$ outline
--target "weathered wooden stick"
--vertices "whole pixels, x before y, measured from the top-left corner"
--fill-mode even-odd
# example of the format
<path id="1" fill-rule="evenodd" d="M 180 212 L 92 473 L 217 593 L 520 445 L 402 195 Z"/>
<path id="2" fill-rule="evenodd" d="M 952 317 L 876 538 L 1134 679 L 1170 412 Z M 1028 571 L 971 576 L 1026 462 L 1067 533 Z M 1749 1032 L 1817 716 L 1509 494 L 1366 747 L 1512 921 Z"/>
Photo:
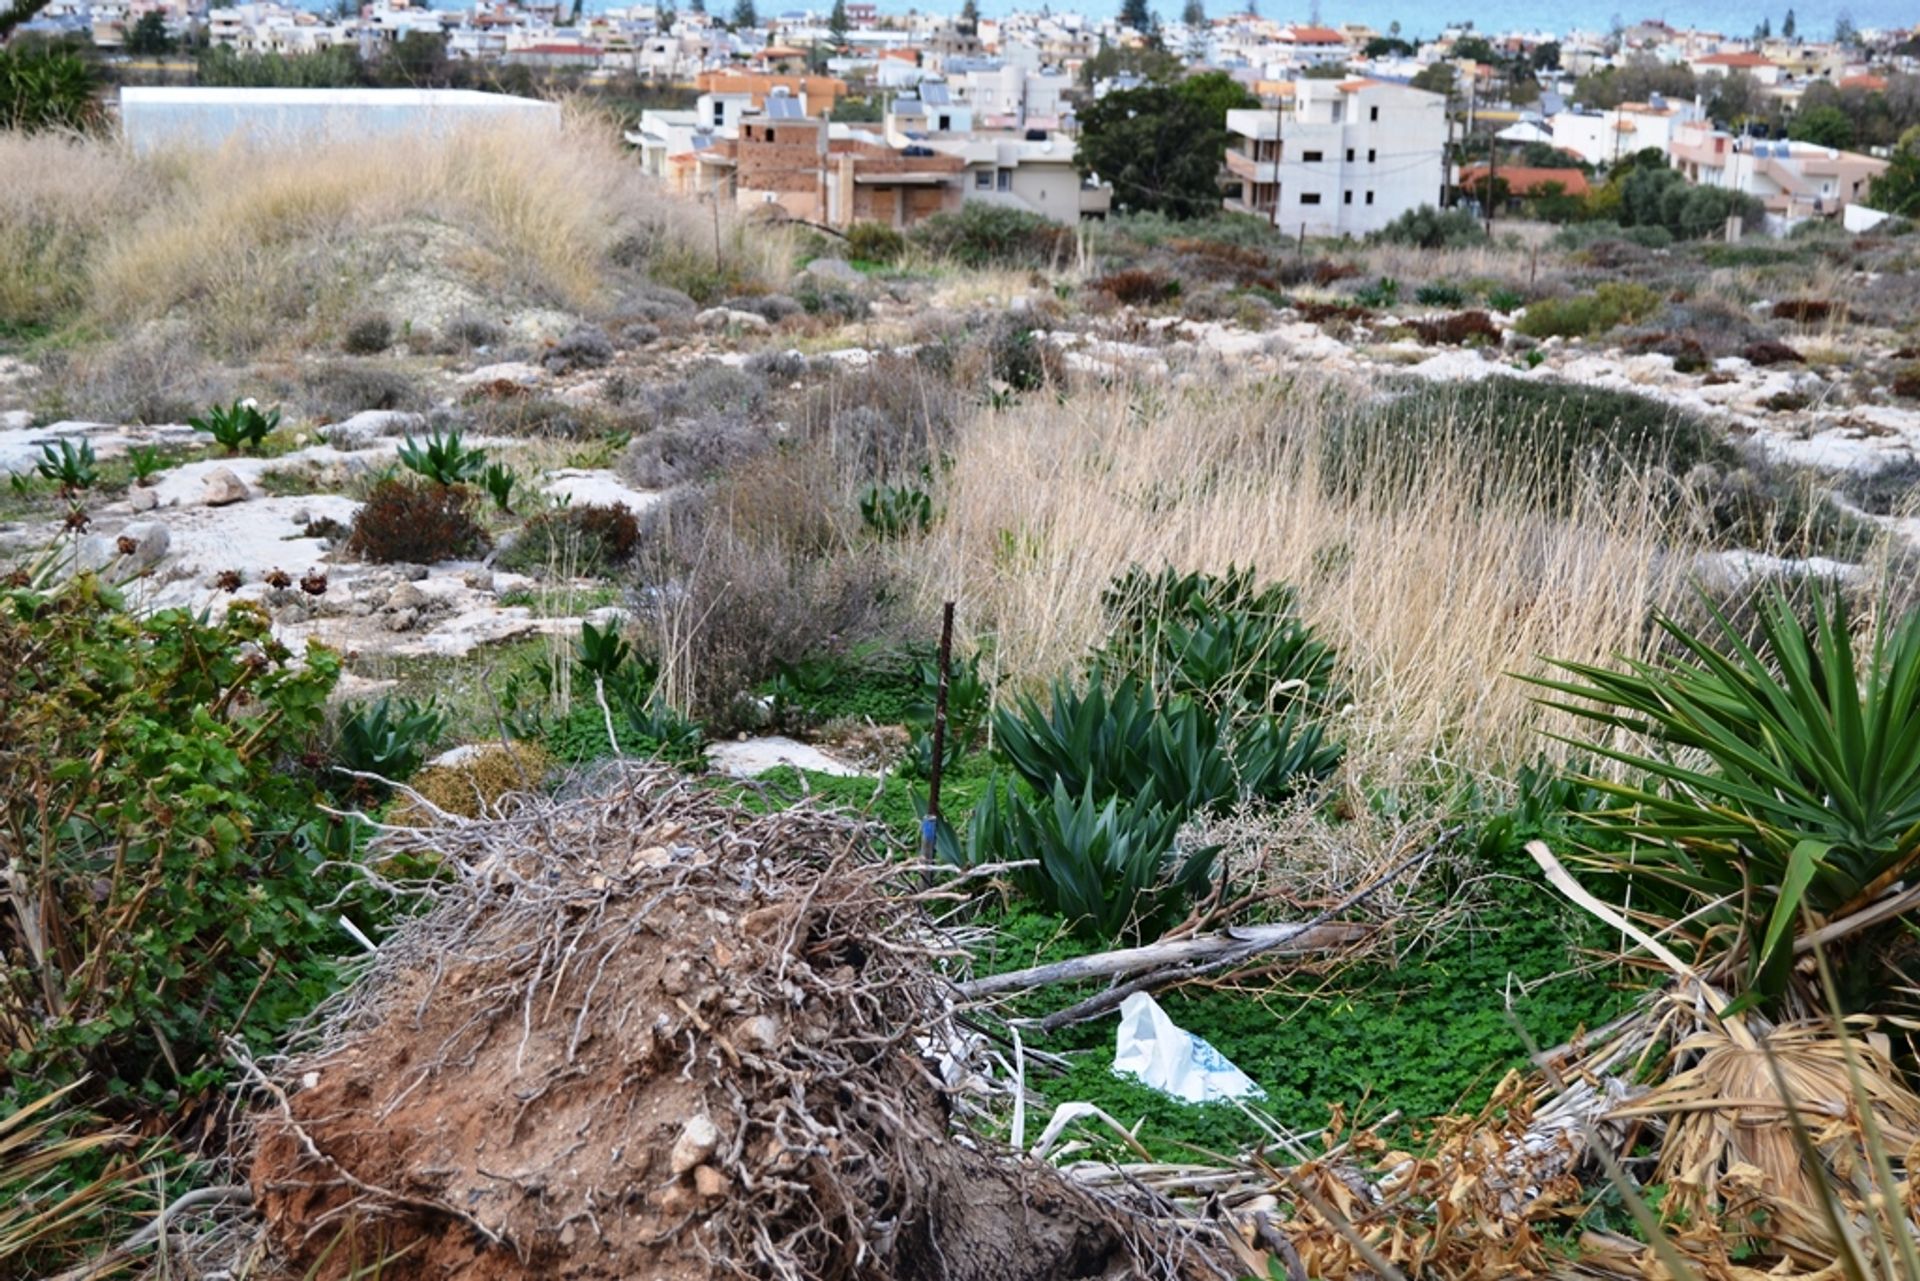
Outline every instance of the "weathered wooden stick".
<path id="1" fill-rule="evenodd" d="M 1304 923 L 1280 923 L 1227 929 L 1220 933 L 1099 953 L 976 979 L 958 986 L 962 996 L 969 1000 L 1058 983 L 1120 977 L 1151 970 L 1209 960 L 1247 949 L 1277 955 L 1298 955 L 1333 949 L 1356 941 L 1370 931 L 1370 926 L 1346 923 L 1315 925 Z"/>

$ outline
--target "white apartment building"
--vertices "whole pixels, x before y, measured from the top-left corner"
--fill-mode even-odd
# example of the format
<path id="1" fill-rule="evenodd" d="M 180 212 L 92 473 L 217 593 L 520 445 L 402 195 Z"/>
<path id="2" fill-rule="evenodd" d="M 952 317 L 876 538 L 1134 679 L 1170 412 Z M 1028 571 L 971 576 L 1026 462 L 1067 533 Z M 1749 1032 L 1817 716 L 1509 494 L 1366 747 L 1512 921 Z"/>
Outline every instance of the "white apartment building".
<path id="1" fill-rule="evenodd" d="M 1682 126 L 1701 122 L 1705 113 L 1699 104 L 1690 101 L 1672 102 L 1655 94 L 1647 103 L 1627 103 L 1610 110 L 1569 110 L 1556 113 L 1547 120 L 1555 146 L 1577 153 L 1590 164 L 1609 165 L 1620 158 L 1651 147 L 1669 155 L 1675 133 Z"/>
<path id="2" fill-rule="evenodd" d="M 1367 80 L 1334 81 L 1302 79 L 1296 83 L 1292 107 L 1283 111 L 1256 109 L 1229 111 L 1226 123 L 1233 139 L 1226 157 L 1229 175 L 1241 183 L 1241 196 L 1225 201 L 1228 208 L 1267 217 L 1285 232 L 1327 237 L 1367 235 L 1412 209 L 1441 202 L 1445 179 L 1444 150 L 1447 137 L 1444 96 L 1399 85 Z"/>
<path id="3" fill-rule="evenodd" d="M 1670 154 L 1672 162 L 1687 180 L 1696 184 L 1740 190 L 1761 200 L 1768 212 L 1771 231 L 1782 232 L 1809 218 L 1840 218 L 1851 204 L 1865 199 L 1873 179 L 1888 168 L 1887 161 L 1804 142 L 1758 140 L 1733 136 L 1704 124 L 1692 124 L 1678 130 Z"/>

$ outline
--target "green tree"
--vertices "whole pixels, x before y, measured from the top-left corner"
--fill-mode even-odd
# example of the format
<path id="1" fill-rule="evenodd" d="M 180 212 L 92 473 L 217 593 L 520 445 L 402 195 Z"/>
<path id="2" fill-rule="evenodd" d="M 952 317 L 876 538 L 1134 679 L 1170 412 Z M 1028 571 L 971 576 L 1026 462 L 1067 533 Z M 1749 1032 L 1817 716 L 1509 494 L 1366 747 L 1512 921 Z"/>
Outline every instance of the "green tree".
<path id="1" fill-rule="evenodd" d="M 1830 148 L 1844 149 L 1852 145 L 1854 138 L 1854 123 L 1844 110 L 1834 106 L 1817 106 L 1809 110 L 1801 110 L 1789 123 L 1788 138 Z"/>
<path id="2" fill-rule="evenodd" d="M 1124 209 L 1159 212 L 1175 218 L 1203 217 L 1218 212 L 1221 202 L 1220 172 L 1227 141 L 1225 114 L 1228 109 L 1258 106 L 1257 100 L 1225 73 L 1208 73 L 1171 86 L 1156 84 L 1110 93 L 1081 112 L 1082 132 L 1074 163 L 1084 178 L 1096 176 L 1112 186 L 1117 201 Z"/>
<path id="3" fill-rule="evenodd" d="M 1795 39 L 1797 32 L 1796 16 L 1793 9 L 1789 8 L 1785 15 L 1781 30 L 1782 37 L 1789 40 Z"/>
<path id="4" fill-rule="evenodd" d="M 1536 71 L 1559 69 L 1561 60 L 1561 47 L 1558 42 L 1548 41 L 1536 46 L 1529 55 L 1528 60 L 1532 68 Z"/>
<path id="5" fill-rule="evenodd" d="M 730 25 L 736 29 L 752 29 L 758 27 L 759 21 L 753 0 L 736 0 L 732 13 Z"/>
<path id="6" fill-rule="evenodd" d="M 980 16 L 976 0 L 965 0 L 956 27 L 960 34 L 971 37 L 977 35 Z"/>
<path id="7" fill-rule="evenodd" d="M 706 14 L 705 0 L 689 0 L 688 8 L 691 13 Z"/>
<path id="8" fill-rule="evenodd" d="M 1103 44 L 1096 54 L 1082 63 L 1080 77 L 1082 86 L 1088 88 L 1102 80 L 1110 79 L 1124 72 L 1131 72 L 1145 79 L 1170 83 L 1178 79 L 1183 67 L 1180 59 L 1163 49 L 1128 47 Z"/>
<path id="9" fill-rule="evenodd" d="M 1709 115 L 1715 120 L 1729 126 L 1736 126 L 1751 115 L 1760 99 L 1759 87 L 1753 77 L 1744 71 L 1732 71 L 1719 78 L 1708 104 Z"/>
<path id="10" fill-rule="evenodd" d="M 9 34 L 19 26 L 30 20 L 46 7 L 50 0 L 12 0 L 4 7 L 0 7 L 0 44 L 4 44 Z"/>
<path id="11" fill-rule="evenodd" d="M 1146 32 L 1152 25 L 1152 17 L 1147 0 L 1122 0 L 1118 15 L 1120 24 L 1137 32 Z"/>
<path id="12" fill-rule="evenodd" d="M 1843 9 L 1836 19 L 1833 40 L 1835 44 L 1844 47 L 1852 46 L 1858 40 L 1858 32 L 1849 12 Z"/>
<path id="13" fill-rule="evenodd" d="M 1390 36 L 1376 36 L 1368 41 L 1362 51 L 1363 58 L 1376 59 L 1388 57 L 1411 57 L 1415 51 L 1413 46 L 1405 40 Z"/>
<path id="14" fill-rule="evenodd" d="M 157 10 L 150 10 L 142 15 L 127 34 L 123 46 L 126 53 L 138 57 L 159 57 L 172 53 L 176 43 L 167 26 L 163 15 Z"/>
<path id="15" fill-rule="evenodd" d="M 1452 51 L 1455 58 L 1490 64 L 1500 61 L 1499 55 L 1485 38 L 1475 35 L 1470 35 L 1461 38 L 1455 42 Z"/>
<path id="16" fill-rule="evenodd" d="M 1772 32 L 1770 18 L 1763 17 L 1761 21 L 1755 28 L 1754 37 L 1755 41 L 1763 41 L 1771 38 Z"/>
<path id="17" fill-rule="evenodd" d="M 1920 126 L 1915 126 L 1905 137 L 1890 159 L 1888 168 L 1872 181 L 1866 203 L 1870 208 L 1905 218 L 1920 218 Z"/>
<path id="18" fill-rule="evenodd" d="M 1182 10 L 1182 23 L 1190 28 L 1197 28 L 1206 25 L 1206 17 L 1204 5 L 1202 0 L 1187 0 Z"/>
<path id="19" fill-rule="evenodd" d="M 846 7 L 845 0 L 835 0 L 829 17 L 828 30 L 833 42 L 836 46 L 845 44 L 851 27 Z"/>
<path id="20" fill-rule="evenodd" d="M 1458 83 L 1458 71 L 1451 63 L 1437 62 L 1422 69 L 1410 82 L 1411 87 L 1428 92 L 1441 94 L 1451 99 L 1456 92 Z"/>

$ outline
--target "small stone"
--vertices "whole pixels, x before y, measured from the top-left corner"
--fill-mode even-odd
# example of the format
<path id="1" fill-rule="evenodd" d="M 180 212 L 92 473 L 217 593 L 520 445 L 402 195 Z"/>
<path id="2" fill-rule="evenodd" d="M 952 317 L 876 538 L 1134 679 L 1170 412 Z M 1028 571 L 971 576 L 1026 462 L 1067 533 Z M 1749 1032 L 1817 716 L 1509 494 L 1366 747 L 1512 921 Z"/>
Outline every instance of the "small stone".
<path id="1" fill-rule="evenodd" d="M 426 579 L 429 575 L 428 566 L 407 564 L 396 567 L 401 577 L 407 581 L 416 582 Z"/>
<path id="2" fill-rule="evenodd" d="M 716 1151 L 719 1140 L 718 1130 L 710 1118 L 703 1114 L 690 1118 L 685 1124 L 670 1153 L 670 1171 L 677 1178 L 707 1161 Z"/>
<path id="3" fill-rule="evenodd" d="M 694 1212 L 698 1207 L 698 1198 L 692 1190 L 680 1184 L 676 1183 L 666 1188 L 659 1196 L 659 1207 L 663 1215 L 669 1218 L 676 1218 Z"/>
<path id="4" fill-rule="evenodd" d="M 247 500 L 251 496 L 247 486 L 233 471 L 227 468 L 217 468 L 205 477 L 202 493 L 202 503 L 213 507 L 229 505 Z"/>
<path id="5" fill-rule="evenodd" d="M 153 489 L 141 487 L 135 487 L 128 493 L 128 502 L 131 509 L 136 512 L 145 512 L 155 509 L 158 505 L 158 494 Z"/>
<path id="6" fill-rule="evenodd" d="M 413 628 L 418 620 L 418 611 L 410 609 L 406 609 L 389 613 L 386 624 L 388 630 L 397 633 L 405 632 Z"/>
<path id="7" fill-rule="evenodd" d="M 736 1048 L 763 1054 L 771 1052 L 778 1046 L 781 1026 L 779 1019 L 770 1014 L 763 1013 L 743 1019 L 734 1029 L 731 1038 Z"/>
<path id="8" fill-rule="evenodd" d="M 390 591 L 383 607 L 390 611 L 418 611 L 428 605 L 428 598 L 424 592 L 411 581 L 402 581 Z"/>
<path id="9" fill-rule="evenodd" d="M 472 590 L 493 595 L 496 591 L 494 576 L 491 570 L 481 567 L 467 570 L 461 577 L 465 586 Z"/>
<path id="10" fill-rule="evenodd" d="M 304 527 L 311 523 L 311 516 L 309 511 L 303 507 L 293 511 L 290 518 L 294 525 Z"/>
<path id="11" fill-rule="evenodd" d="M 309 616 L 308 611 L 302 606 L 298 604 L 289 604 L 276 611 L 274 617 L 276 622 L 289 625 L 297 625 L 307 622 Z"/>
<path id="12" fill-rule="evenodd" d="M 703 1164 L 693 1170 L 694 1187 L 699 1196 L 709 1200 L 721 1198 L 730 1191 L 730 1181 L 724 1173 L 712 1166 Z"/>

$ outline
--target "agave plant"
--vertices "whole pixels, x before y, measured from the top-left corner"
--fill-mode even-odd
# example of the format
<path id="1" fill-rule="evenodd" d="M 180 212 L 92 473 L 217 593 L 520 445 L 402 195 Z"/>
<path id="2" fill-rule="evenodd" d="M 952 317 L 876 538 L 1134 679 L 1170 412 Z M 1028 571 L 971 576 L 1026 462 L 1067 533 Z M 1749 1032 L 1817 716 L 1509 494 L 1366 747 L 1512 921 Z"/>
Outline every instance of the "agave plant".
<path id="1" fill-rule="evenodd" d="M 963 861 L 973 865 L 1002 861 L 1031 861 L 1036 865 L 1016 872 L 1013 878 L 1021 891 L 1089 936 L 1108 940 L 1129 932 L 1147 935 L 1207 883 L 1212 870 L 1213 848 L 1179 852 L 1175 843 L 1182 816 L 1156 805 L 1114 797 L 1098 800 L 1090 783 L 1075 794 L 1060 780 L 1036 796 L 1013 780 L 997 774 L 973 812 L 964 846 Z"/>
<path id="2" fill-rule="evenodd" d="M 435 430 L 422 446 L 410 436 L 405 438 L 398 452 L 403 465 L 435 484 L 448 486 L 465 483 L 482 477 L 486 467 L 486 450 L 464 447 L 457 429 L 443 434 Z"/>
<path id="3" fill-rule="evenodd" d="M 1863 669 L 1856 662 L 1849 611 L 1838 590 L 1816 590 L 1806 622 L 1777 589 L 1761 602 L 1755 644 L 1716 608 L 1708 632 L 1697 636 L 1669 617 L 1659 621 L 1678 653 L 1661 661 L 1627 661 L 1620 670 L 1569 662 L 1557 665 L 1574 679 L 1533 681 L 1570 701 L 1545 700 L 1611 731 L 1624 731 L 1647 746 L 1622 747 L 1613 732 L 1582 747 L 1628 767 L 1642 782 L 1592 781 L 1623 805 L 1601 818 L 1634 839 L 1630 872 L 1679 890 L 1676 929 L 1696 942 L 1698 960 L 1744 960 L 1747 999 L 1774 1002 L 1788 989 L 1797 929 L 1805 912 L 1821 923 L 1846 919 L 1913 874 L 1920 857 L 1920 610 L 1877 630 Z M 1737 950 L 1723 958 L 1709 955 L 1720 944 Z"/>
<path id="4" fill-rule="evenodd" d="M 257 448 L 282 420 L 279 408 L 263 411 L 252 398 L 234 401 L 230 406 L 215 405 L 203 416 L 188 418 L 189 425 L 196 430 L 208 433 L 231 455 L 237 455 L 250 448 Z"/>
<path id="5" fill-rule="evenodd" d="M 397 781 L 407 779 L 421 767 L 427 749 L 442 738 L 450 720 L 448 713 L 434 700 L 421 701 L 384 695 L 376 700 L 354 707 L 341 721 L 335 752 L 337 759 L 348 769 Z"/>
<path id="6" fill-rule="evenodd" d="M 98 479 L 95 451 L 89 442 L 82 440 L 77 443 L 63 437 L 56 442 L 42 443 L 42 458 L 36 462 L 36 470 L 42 477 L 54 481 L 63 495 L 72 496 L 92 487 Z"/>

